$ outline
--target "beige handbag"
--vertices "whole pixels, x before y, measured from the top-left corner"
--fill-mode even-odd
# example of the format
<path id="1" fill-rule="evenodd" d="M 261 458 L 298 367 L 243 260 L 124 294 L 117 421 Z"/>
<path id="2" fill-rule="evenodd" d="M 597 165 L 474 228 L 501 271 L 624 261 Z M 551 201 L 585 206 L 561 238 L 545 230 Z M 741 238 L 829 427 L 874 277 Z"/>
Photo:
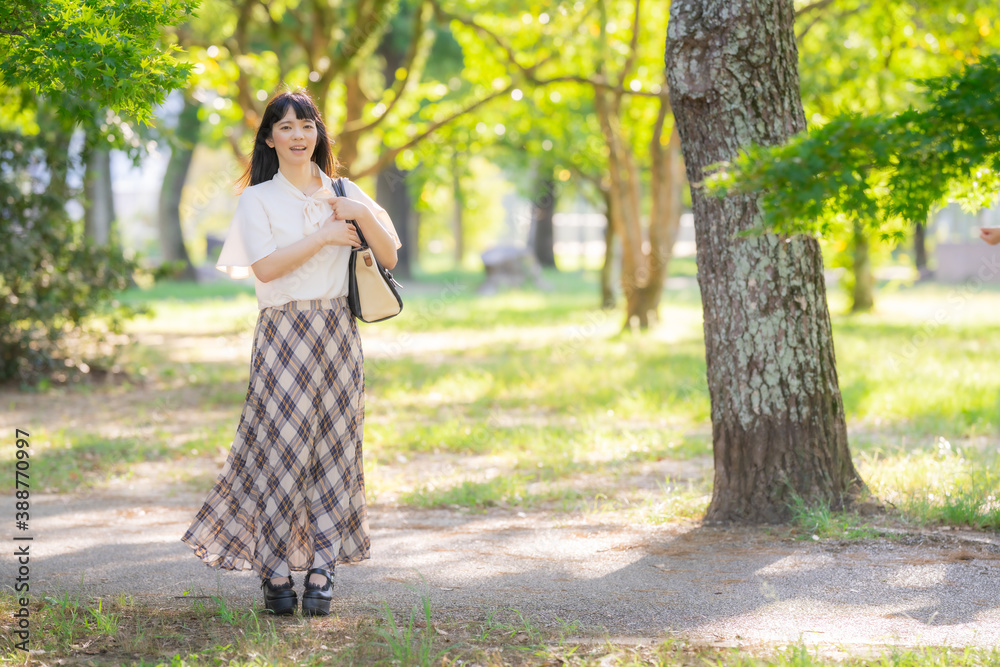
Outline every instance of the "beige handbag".
<path id="1" fill-rule="evenodd" d="M 348 294 L 348 301 L 351 312 L 358 319 L 367 323 L 382 321 L 398 315 L 402 309 L 402 302 L 396 288 L 403 288 L 393 277 L 391 273 L 377 262 L 374 253 L 368 245 L 357 221 L 348 221 L 355 225 L 361 244 L 359 248 L 353 248 L 350 256 L 348 274 L 349 279 Z M 346 196 L 342 177 L 334 180 L 335 192 L 338 196 Z"/>

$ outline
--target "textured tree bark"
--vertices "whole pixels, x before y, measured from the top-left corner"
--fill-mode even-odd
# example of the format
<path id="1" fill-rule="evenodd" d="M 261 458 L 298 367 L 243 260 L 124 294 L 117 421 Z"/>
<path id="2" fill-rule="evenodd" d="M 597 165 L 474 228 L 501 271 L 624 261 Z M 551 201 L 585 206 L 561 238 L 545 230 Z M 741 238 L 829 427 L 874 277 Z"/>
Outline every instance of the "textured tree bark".
<path id="1" fill-rule="evenodd" d="M 412 278 L 412 269 L 416 259 L 416 246 L 417 240 L 413 208 L 406 180 L 408 172 L 400 170 L 394 163 L 379 172 L 376 181 L 376 200 L 386 211 L 393 222 L 402 245 L 398 252 L 397 263 L 392 271 L 394 276 L 401 279 Z"/>
<path id="2" fill-rule="evenodd" d="M 673 0 L 670 9 L 666 57 L 671 102 L 681 139 L 694 208 L 699 276 L 703 304 L 708 383 L 711 401 L 715 471 L 713 497 L 705 519 L 719 521 L 774 522 L 789 517 L 788 502 L 796 495 L 808 502 L 825 501 L 837 508 L 846 504 L 864 487 L 851 461 L 837 373 L 819 244 L 812 237 L 734 236 L 759 224 L 762 213 L 756 196 L 707 197 L 702 185 L 707 166 L 731 159 L 749 143 L 776 144 L 806 127 L 800 98 L 792 0 Z"/>
<path id="3" fill-rule="evenodd" d="M 179 116 L 174 140 L 171 146 L 171 153 L 161 187 L 158 209 L 158 226 L 162 257 L 165 262 L 183 261 L 184 267 L 176 277 L 182 280 L 197 281 L 197 275 L 190 261 L 184 241 L 180 217 L 180 206 L 182 193 L 198 139 L 200 127 L 198 112 L 200 103 L 188 94 L 184 95 L 184 106 Z"/>

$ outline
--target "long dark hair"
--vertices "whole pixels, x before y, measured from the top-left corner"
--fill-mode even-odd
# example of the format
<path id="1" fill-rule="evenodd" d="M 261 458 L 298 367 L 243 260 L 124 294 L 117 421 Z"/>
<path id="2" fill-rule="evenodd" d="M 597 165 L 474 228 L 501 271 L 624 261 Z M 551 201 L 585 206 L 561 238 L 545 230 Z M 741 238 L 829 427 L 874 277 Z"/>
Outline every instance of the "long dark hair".
<path id="1" fill-rule="evenodd" d="M 267 145 L 266 140 L 271 138 L 273 125 L 284 117 L 290 106 L 295 110 L 296 118 L 314 120 L 317 130 L 317 142 L 311 159 L 329 176 L 333 177 L 340 166 L 332 152 L 329 138 L 319 110 L 307 92 L 303 88 L 296 91 L 287 91 L 278 93 L 268 102 L 257 130 L 253 148 L 248 165 L 236 184 L 237 191 L 241 192 L 246 188 L 272 179 L 278 170 L 279 164 L 275 149 Z"/>

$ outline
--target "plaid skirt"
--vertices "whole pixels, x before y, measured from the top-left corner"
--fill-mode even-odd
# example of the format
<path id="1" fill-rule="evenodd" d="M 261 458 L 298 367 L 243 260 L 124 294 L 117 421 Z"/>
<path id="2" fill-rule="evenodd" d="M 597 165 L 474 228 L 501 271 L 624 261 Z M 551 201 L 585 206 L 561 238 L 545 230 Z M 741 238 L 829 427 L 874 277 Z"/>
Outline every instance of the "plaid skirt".
<path id="1" fill-rule="evenodd" d="M 371 557 L 363 474 L 362 441 L 364 409 L 364 376 L 362 347 L 356 325 L 345 298 L 293 302 L 260 310 L 255 328 L 249 384 L 237 431 L 223 469 L 190 527 L 181 539 L 210 567 L 232 570 L 253 570 L 265 579 L 315 567 L 333 568 L 337 562 L 357 562 Z"/>

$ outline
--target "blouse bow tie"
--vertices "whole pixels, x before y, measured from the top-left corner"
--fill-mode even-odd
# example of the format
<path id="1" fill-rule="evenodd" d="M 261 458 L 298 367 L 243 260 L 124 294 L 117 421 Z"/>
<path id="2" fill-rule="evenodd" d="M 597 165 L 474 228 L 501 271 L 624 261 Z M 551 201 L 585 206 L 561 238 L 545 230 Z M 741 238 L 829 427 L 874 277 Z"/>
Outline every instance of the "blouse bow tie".
<path id="1" fill-rule="evenodd" d="M 308 235 L 318 231 L 322 223 L 331 216 L 332 210 L 326 198 L 334 196 L 324 187 L 311 196 L 305 197 L 304 210 L 304 234 Z"/>
<path id="2" fill-rule="evenodd" d="M 291 195 L 303 202 L 304 207 L 303 212 L 303 235 L 309 235 L 319 230 L 320 226 L 331 215 L 332 211 L 326 199 L 333 197 L 333 194 L 324 182 L 321 188 L 311 195 L 307 195 L 289 181 L 279 170 L 275 174 L 274 179 L 282 184 Z M 319 169 L 314 163 L 311 168 L 314 175 L 321 176 Z"/>

